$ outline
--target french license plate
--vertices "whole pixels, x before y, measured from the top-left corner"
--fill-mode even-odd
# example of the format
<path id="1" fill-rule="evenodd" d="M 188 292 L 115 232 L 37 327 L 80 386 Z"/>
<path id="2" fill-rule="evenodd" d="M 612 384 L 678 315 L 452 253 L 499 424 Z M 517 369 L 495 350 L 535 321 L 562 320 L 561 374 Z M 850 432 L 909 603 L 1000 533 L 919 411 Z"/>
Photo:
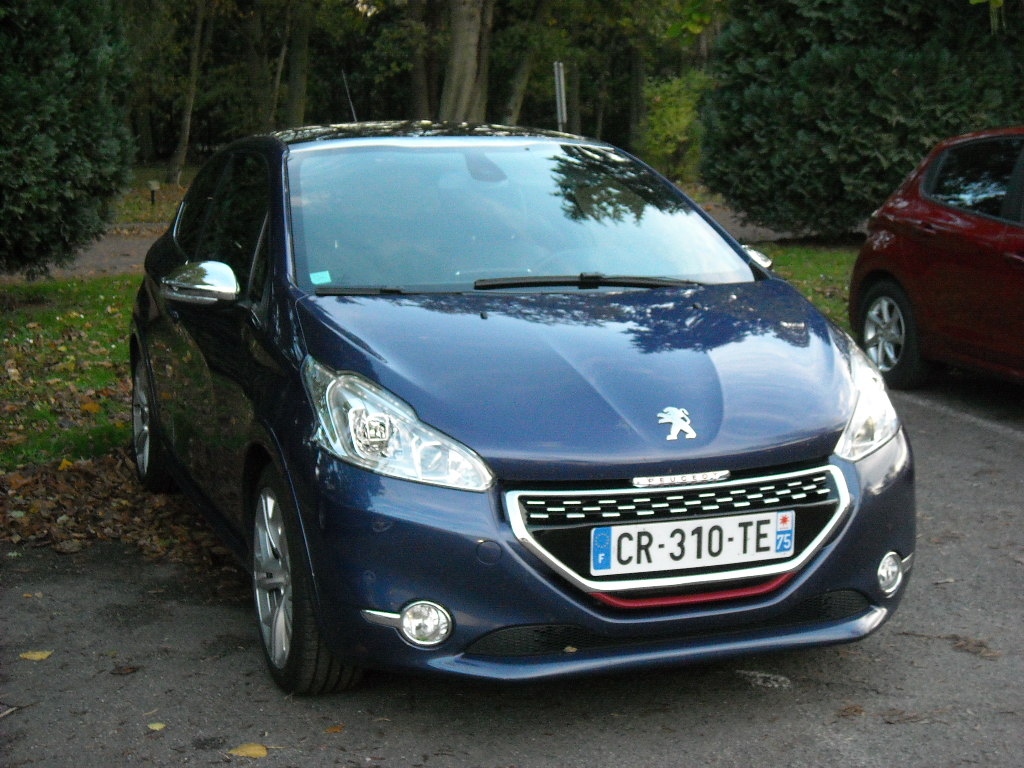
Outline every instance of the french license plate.
<path id="1" fill-rule="evenodd" d="M 772 512 L 654 523 L 596 527 L 591 532 L 591 575 L 611 575 L 680 570 L 787 558 L 794 552 L 795 513 L 791 511 Z"/>

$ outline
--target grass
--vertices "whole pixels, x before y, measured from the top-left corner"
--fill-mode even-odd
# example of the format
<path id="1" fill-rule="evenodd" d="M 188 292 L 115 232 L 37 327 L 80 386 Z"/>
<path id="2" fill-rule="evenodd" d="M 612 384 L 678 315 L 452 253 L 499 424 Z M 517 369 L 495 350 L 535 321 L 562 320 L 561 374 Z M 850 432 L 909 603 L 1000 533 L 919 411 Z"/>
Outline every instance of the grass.
<path id="1" fill-rule="evenodd" d="M 137 277 L 120 277 L 4 284 L 0 300 L 0 336 L 3 346 L 0 388 L 0 473 L 25 465 L 98 456 L 130 440 L 130 388 L 128 374 L 126 338 Z"/>

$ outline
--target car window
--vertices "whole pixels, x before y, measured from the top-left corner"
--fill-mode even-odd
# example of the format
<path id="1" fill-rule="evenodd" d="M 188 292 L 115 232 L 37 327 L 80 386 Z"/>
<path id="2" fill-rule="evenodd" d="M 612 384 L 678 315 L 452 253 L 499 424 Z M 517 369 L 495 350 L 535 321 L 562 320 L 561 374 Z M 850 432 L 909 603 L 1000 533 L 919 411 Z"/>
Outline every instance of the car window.
<path id="1" fill-rule="evenodd" d="M 1014 168 L 1018 159 L 1024 139 L 1016 138 L 1006 138 L 980 141 L 950 149 L 941 158 L 931 184 L 930 197 L 951 206 L 991 216 L 1004 216 L 1003 209 Z"/>
<path id="2" fill-rule="evenodd" d="M 265 161 L 261 155 L 236 153 L 232 158 L 230 167 L 221 182 L 211 204 L 211 213 L 196 252 L 196 259 L 221 261 L 231 266 L 242 286 L 248 282 L 254 255 L 267 214 L 269 200 L 268 173 Z"/>
<path id="3" fill-rule="evenodd" d="M 188 259 L 192 258 L 196 251 L 211 204 L 227 160 L 225 156 L 216 156 L 202 168 L 191 186 L 182 203 L 175 228 L 175 238 Z"/>
<path id="4" fill-rule="evenodd" d="M 546 142 L 518 142 L 479 144 L 440 141 L 429 147 L 395 144 L 294 152 L 289 161 L 290 206 L 297 277 L 301 286 L 388 286 L 431 291 L 470 291 L 477 279 L 517 276 L 577 275 L 584 273 L 677 278 L 709 283 L 745 282 L 754 279 L 750 268 L 736 252 L 670 185 L 630 158 L 604 146 Z"/>

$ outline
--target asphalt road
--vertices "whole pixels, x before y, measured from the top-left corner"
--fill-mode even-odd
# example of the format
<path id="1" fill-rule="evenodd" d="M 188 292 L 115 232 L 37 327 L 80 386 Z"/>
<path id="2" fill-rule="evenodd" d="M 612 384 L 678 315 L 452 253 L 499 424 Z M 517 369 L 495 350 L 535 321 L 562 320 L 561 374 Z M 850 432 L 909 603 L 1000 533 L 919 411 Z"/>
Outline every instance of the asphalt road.
<path id="1" fill-rule="evenodd" d="M 606 766 L 1020 766 L 1024 761 L 1024 536 L 1021 532 L 1021 468 L 1024 464 L 1024 388 L 967 376 L 951 376 L 933 388 L 895 397 L 917 452 L 920 535 L 915 569 L 903 607 L 878 633 L 856 644 L 809 651 L 764 655 L 696 667 L 509 687 L 374 673 L 354 692 L 316 699 L 285 697 L 275 688 L 262 667 L 243 579 L 237 572 L 191 572 L 179 566 L 152 563 L 116 545 L 95 546 L 65 557 L 46 550 L 0 553 L 0 766 L 166 766 L 238 763 L 266 766 L 482 766 L 491 767 Z M 233 757 L 228 751 L 250 742 L 270 748 L 264 758 Z M 54 653 L 42 662 L 22 660 L 21 652 L 46 649 Z"/>

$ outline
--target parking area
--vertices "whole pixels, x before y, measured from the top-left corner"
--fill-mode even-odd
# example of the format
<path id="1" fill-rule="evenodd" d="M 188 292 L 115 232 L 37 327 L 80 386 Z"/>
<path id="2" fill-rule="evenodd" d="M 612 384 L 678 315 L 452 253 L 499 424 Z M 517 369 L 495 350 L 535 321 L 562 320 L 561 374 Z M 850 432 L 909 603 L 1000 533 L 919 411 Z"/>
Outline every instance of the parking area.
<path id="1" fill-rule="evenodd" d="M 0 765 L 9 766 L 202 765 L 240 763 L 268 766 L 690 766 L 808 765 L 1018 766 L 1024 745 L 1024 622 L 1020 586 L 1024 568 L 1020 469 L 1024 460 L 1024 389 L 983 379 L 954 374 L 928 389 L 894 395 L 912 438 L 918 466 L 919 547 L 910 590 L 897 615 L 876 634 L 855 645 L 744 658 L 703 666 L 539 684 L 500 686 L 374 673 L 354 692 L 316 699 L 284 697 L 263 670 L 243 577 L 238 571 L 196 571 L 148 560 L 115 544 L 96 545 L 71 556 L 40 550 L 0 551 Z M 251 758 L 229 754 L 244 744 L 264 745 L 267 757 Z M 40 649 L 54 652 L 39 662 L 19 655 Z"/>

